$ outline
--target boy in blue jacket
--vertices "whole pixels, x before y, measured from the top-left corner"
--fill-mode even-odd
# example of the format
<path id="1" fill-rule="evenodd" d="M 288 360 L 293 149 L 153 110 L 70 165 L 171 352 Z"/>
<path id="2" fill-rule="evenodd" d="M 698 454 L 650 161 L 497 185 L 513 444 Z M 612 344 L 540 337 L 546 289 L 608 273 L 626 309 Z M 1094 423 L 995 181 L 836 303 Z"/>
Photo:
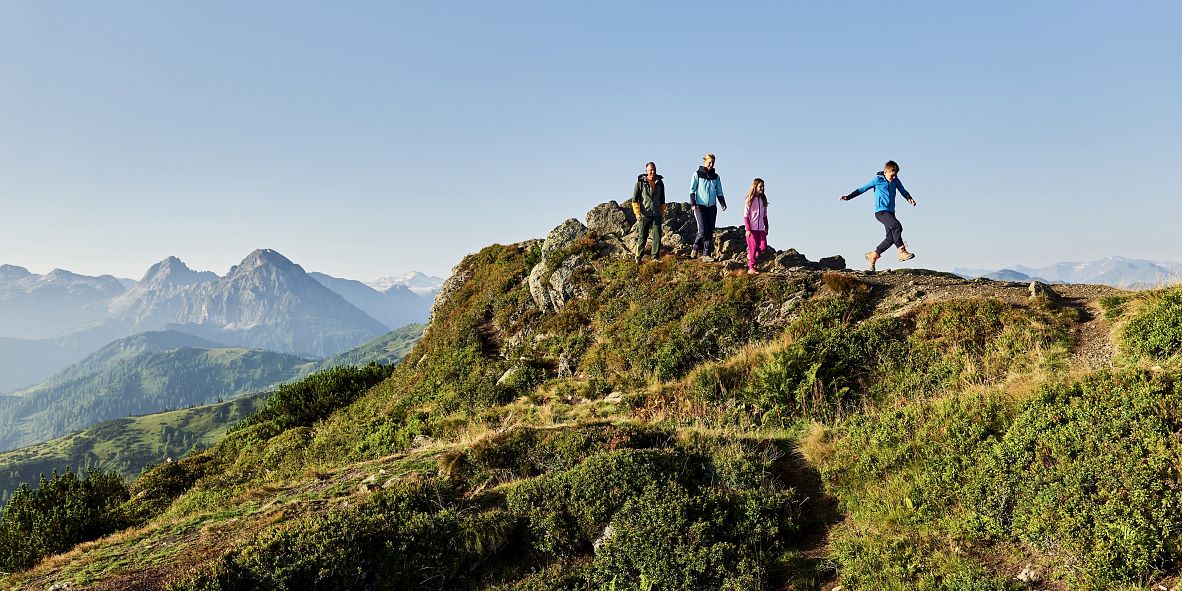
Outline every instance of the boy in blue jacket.
<path id="1" fill-rule="evenodd" d="M 895 216 L 895 199 L 896 191 L 900 192 L 913 207 L 917 204 L 898 178 L 899 166 L 893 161 L 888 161 L 880 172 L 867 183 L 848 194 L 840 197 L 841 201 L 848 201 L 869 190 L 874 188 L 875 200 L 875 218 L 885 226 L 886 237 L 876 248 L 865 255 L 870 271 L 874 271 L 876 263 L 883 253 L 893 245 L 898 248 L 898 258 L 900 262 L 912 259 L 915 255 L 908 251 L 902 237 L 902 225 Z"/>

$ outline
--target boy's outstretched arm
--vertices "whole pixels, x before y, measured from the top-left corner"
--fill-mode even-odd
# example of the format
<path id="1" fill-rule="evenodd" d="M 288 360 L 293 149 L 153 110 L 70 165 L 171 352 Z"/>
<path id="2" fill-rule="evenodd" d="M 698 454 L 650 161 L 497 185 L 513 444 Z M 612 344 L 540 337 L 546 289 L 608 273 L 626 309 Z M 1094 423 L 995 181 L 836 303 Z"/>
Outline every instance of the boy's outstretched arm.
<path id="1" fill-rule="evenodd" d="M 874 187 L 877 181 L 877 177 L 862 186 L 854 190 L 849 194 L 839 197 L 840 200 L 845 201 L 851 200 Z"/>
<path id="2" fill-rule="evenodd" d="M 905 188 L 900 180 L 896 179 L 897 184 L 899 192 L 903 195 L 906 200 L 913 206 L 917 206 L 915 199 L 911 195 Z"/>

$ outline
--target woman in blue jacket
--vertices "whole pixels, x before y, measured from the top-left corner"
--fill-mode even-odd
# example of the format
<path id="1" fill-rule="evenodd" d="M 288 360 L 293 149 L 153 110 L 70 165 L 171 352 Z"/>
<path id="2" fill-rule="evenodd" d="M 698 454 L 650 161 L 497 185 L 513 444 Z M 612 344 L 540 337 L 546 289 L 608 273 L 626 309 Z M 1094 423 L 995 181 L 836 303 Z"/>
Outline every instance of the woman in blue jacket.
<path id="1" fill-rule="evenodd" d="M 690 190 L 690 203 L 698 228 L 690 258 L 696 258 L 700 252 L 704 260 L 711 261 L 713 253 L 713 236 L 719 204 L 725 212 L 726 206 L 722 186 L 718 175 L 714 168 L 715 156 L 709 152 L 703 159 L 703 163 L 693 177 Z"/>

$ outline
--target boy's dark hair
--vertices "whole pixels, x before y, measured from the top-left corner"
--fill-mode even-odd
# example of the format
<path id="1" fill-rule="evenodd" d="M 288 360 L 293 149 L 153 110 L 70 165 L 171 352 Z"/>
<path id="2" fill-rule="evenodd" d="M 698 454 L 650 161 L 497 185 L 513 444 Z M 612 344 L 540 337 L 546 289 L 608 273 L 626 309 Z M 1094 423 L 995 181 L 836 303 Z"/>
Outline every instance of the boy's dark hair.
<path id="1" fill-rule="evenodd" d="M 884 164 L 884 171 L 893 171 L 897 173 L 899 170 L 899 165 L 891 159 Z"/>

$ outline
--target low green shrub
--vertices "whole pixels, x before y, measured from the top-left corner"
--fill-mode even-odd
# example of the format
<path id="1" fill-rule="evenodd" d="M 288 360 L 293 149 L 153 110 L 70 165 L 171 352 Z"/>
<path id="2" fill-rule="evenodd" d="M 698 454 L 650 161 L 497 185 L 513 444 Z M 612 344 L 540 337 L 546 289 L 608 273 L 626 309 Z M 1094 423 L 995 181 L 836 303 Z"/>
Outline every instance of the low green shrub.
<path id="1" fill-rule="evenodd" d="M 42 475 L 38 487 L 34 490 L 22 484 L 4 507 L 0 522 L 0 569 L 11 572 L 29 568 L 43 557 L 64 551 L 81 542 L 95 539 L 126 526 L 127 519 L 121 510 L 121 504 L 128 499 L 128 489 L 118 474 L 94 470 L 79 478 L 69 468 L 61 476 L 55 471 L 49 480 Z"/>
<path id="2" fill-rule="evenodd" d="M 1182 351 L 1182 289 L 1174 289 L 1150 300 L 1149 304 L 1126 324 L 1121 332 L 1121 341 L 1124 346 L 1136 354 L 1157 360 L 1164 360 Z"/>
<path id="3" fill-rule="evenodd" d="M 389 377 L 393 370 L 393 366 L 371 363 L 365 366 L 342 366 L 318 372 L 300 380 L 279 386 L 269 398 L 266 405 L 255 420 L 272 420 L 282 429 L 298 426 L 309 426 L 351 403 L 372 387 Z"/>
<path id="4" fill-rule="evenodd" d="M 1031 552 L 1075 588 L 1106 589 L 1148 580 L 1182 559 L 1182 478 L 1176 433 L 1182 432 L 1182 392 L 1175 376 L 1132 373 L 1099 373 L 1073 384 L 1045 386 L 1026 402 L 1014 402 L 1000 390 L 913 404 L 897 410 L 852 418 L 839 427 L 831 452 L 822 462 L 822 475 L 853 525 L 835 530 L 831 537 L 843 580 L 858 588 L 876 576 L 888 588 L 924 588 L 925 573 L 942 572 L 970 573 L 987 567 L 972 557 L 979 553 Z M 948 554 L 948 545 L 976 549 L 968 555 Z M 928 588 L 979 588 L 944 581 Z"/>
<path id="5" fill-rule="evenodd" d="M 502 510 L 470 511 L 459 506 L 454 490 L 442 481 L 430 480 L 404 484 L 380 493 L 359 507 L 306 517 L 296 522 L 272 527 L 247 545 L 230 551 L 204 572 L 169 588 L 175 591 L 229 591 L 261 589 L 314 589 L 337 590 L 368 589 L 449 589 L 471 585 L 474 569 L 469 567 L 483 563 L 509 547 L 516 538 L 518 528 L 515 518 Z"/>
<path id="6" fill-rule="evenodd" d="M 975 510 L 965 517 L 983 534 L 993 537 L 1014 538 L 1041 550 L 1061 564 L 1071 578 L 1096 589 L 1143 580 L 1182 557 L 1182 479 L 1180 475 L 1177 433 L 1182 432 L 1182 392 L 1171 377 L 1099 374 L 1073 385 L 1046 387 L 1028 403 L 1001 439 L 977 458 L 959 502 Z"/>
<path id="7" fill-rule="evenodd" d="M 1106 319 L 1112 321 L 1121 318 L 1125 312 L 1125 306 L 1131 298 L 1130 296 L 1112 295 L 1102 297 L 1097 301 Z"/>

